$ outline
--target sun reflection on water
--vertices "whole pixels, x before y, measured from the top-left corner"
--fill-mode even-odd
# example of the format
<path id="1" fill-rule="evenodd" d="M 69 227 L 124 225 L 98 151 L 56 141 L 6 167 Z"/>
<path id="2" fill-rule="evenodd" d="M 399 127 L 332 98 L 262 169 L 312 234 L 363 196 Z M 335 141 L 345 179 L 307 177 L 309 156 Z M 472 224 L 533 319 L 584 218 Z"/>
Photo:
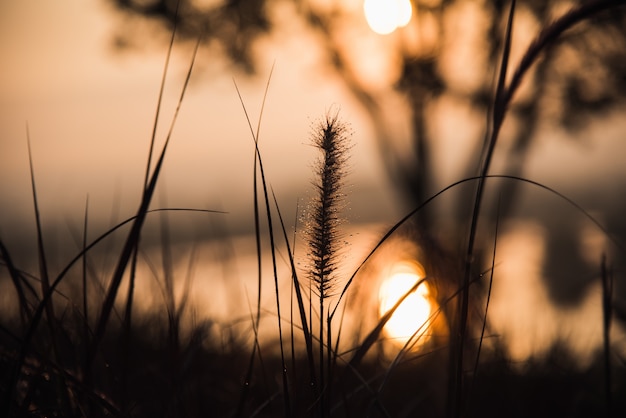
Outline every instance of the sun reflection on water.
<path id="1" fill-rule="evenodd" d="M 414 334 L 423 335 L 426 328 L 424 325 L 430 317 L 432 308 L 429 293 L 429 289 L 426 282 L 422 282 L 398 307 L 385 326 L 384 331 L 391 339 L 399 344 L 405 344 Z M 379 313 L 381 317 L 387 312 L 408 292 L 414 287 L 417 282 L 425 277 L 424 268 L 417 262 L 404 262 L 396 265 L 382 282 L 379 289 Z M 419 338 L 418 345 L 423 344 L 424 338 Z"/>

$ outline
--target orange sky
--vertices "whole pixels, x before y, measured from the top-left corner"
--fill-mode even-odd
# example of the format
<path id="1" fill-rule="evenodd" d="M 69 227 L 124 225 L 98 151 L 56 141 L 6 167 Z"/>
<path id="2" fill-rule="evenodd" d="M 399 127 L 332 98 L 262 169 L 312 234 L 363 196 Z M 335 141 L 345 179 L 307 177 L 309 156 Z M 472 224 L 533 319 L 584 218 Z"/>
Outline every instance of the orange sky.
<path id="1" fill-rule="evenodd" d="M 111 47 L 116 23 L 111 14 L 101 3 L 66 0 L 52 3 L 29 0 L 0 4 L 0 53 L 4 59 L 0 79 L 0 167 L 2 206 L 31 206 L 25 126 L 28 120 L 42 214 L 51 219 L 81 216 L 88 193 L 95 213 L 109 214 L 113 195 L 121 193 L 123 209 L 134 210 L 144 172 L 162 70 L 166 51 L 153 48 L 144 53 L 115 54 Z M 261 64 L 259 79 L 247 80 L 221 63 L 205 48 L 200 48 L 198 66 L 183 104 L 166 161 L 164 183 L 170 205 L 222 209 L 237 212 L 242 201 L 251 202 L 252 162 L 252 141 L 233 83 L 235 77 L 255 125 L 266 80 L 273 60 L 276 65 L 263 118 L 261 146 L 269 179 L 279 196 L 304 197 L 309 187 L 310 165 L 314 156 L 307 145 L 310 124 L 332 106 L 339 106 L 344 119 L 353 125 L 355 143 L 351 184 L 356 196 L 375 191 L 377 198 L 373 216 L 382 217 L 392 211 L 392 193 L 381 172 L 369 126 L 358 107 L 343 94 L 339 83 L 311 70 L 311 57 L 294 55 L 287 48 L 273 47 Z M 173 64 L 165 93 L 159 140 L 163 140 L 180 91 L 190 57 L 189 46 L 180 46 L 174 50 Z"/>

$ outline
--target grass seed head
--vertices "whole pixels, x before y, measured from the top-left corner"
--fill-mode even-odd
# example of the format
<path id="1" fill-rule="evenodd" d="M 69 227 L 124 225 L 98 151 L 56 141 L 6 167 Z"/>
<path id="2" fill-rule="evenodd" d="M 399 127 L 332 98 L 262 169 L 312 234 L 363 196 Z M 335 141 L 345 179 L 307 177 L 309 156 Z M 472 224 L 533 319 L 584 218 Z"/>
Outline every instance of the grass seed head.
<path id="1" fill-rule="evenodd" d="M 328 112 L 324 119 L 314 124 L 312 132 L 312 145 L 319 150 L 320 155 L 314 166 L 315 178 L 313 182 L 315 188 L 313 198 L 309 210 L 307 226 L 307 237 L 310 250 L 310 276 L 314 283 L 314 287 L 320 298 L 327 298 L 332 291 L 342 243 L 339 227 L 344 221 L 341 213 L 345 205 L 345 195 L 342 191 L 347 170 L 348 153 L 350 149 L 349 137 L 350 133 L 349 126 L 338 119 L 338 112 Z"/>

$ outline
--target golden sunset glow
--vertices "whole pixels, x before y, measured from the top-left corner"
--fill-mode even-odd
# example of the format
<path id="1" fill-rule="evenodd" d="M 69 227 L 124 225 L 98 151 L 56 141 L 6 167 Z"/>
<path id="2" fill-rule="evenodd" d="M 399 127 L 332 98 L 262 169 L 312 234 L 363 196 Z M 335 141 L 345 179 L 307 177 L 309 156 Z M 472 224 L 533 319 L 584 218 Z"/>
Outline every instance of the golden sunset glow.
<path id="1" fill-rule="evenodd" d="M 401 304 L 387 323 L 384 329 L 387 335 L 395 341 L 404 344 L 428 319 L 431 312 L 431 304 L 429 300 L 429 290 L 426 283 L 422 283 Z M 424 277 L 424 273 L 422 267 L 407 264 L 395 269 L 389 277 L 382 282 L 379 291 L 379 312 L 381 316 L 391 309 L 398 300 L 415 285 L 417 281 Z"/>
<path id="2" fill-rule="evenodd" d="M 382 35 L 391 33 L 400 27 L 406 26 L 409 22 L 412 16 L 412 8 L 410 0 L 364 0 L 364 11 L 367 22 L 371 29 L 375 32 Z"/>

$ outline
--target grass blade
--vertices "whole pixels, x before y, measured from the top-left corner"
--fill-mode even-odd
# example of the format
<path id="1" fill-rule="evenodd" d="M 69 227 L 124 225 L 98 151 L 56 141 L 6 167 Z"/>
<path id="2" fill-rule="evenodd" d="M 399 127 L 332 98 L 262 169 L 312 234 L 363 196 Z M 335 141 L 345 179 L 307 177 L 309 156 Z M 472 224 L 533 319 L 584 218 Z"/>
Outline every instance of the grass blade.
<path id="1" fill-rule="evenodd" d="M 0 256 L 7 268 L 17 294 L 20 311 L 20 316 L 22 323 L 22 327 L 24 330 L 26 324 L 32 319 L 32 313 L 23 288 L 22 285 L 22 275 L 15 265 L 8 250 L 0 238 Z"/>
<path id="2" fill-rule="evenodd" d="M 88 291 L 87 281 L 88 267 L 87 252 L 86 252 L 88 232 L 88 219 L 89 197 L 87 194 L 84 215 L 82 248 L 82 287 L 83 309 L 83 319 L 84 323 L 83 330 L 83 335 L 85 363 L 83 365 L 83 373 L 87 375 L 90 372 L 87 364 L 87 359 L 89 356 L 89 343 L 90 339 L 89 316 Z"/>
<path id="3" fill-rule="evenodd" d="M 594 0 L 581 3 L 543 29 L 527 49 L 518 66 L 512 75 L 511 80 L 501 96 L 500 106 L 506 107 L 510 102 L 515 93 L 519 87 L 524 76 L 543 50 L 558 39 L 564 32 L 579 23 L 590 18 L 596 14 L 607 9 L 619 7 L 625 5 L 626 1 L 622 0 Z"/>
<path id="4" fill-rule="evenodd" d="M 613 278 L 612 272 L 607 268 L 606 261 L 606 257 L 603 253 L 601 265 L 602 292 L 603 324 L 604 373 L 605 383 L 604 381 L 605 389 L 606 415 L 609 418 L 613 416 L 612 383 L 612 378 L 610 357 L 611 353 L 611 346 L 610 331 L 612 319 Z"/>
<path id="5" fill-rule="evenodd" d="M 496 222 L 495 227 L 493 249 L 491 258 L 492 262 L 491 262 L 489 283 L 487 291 L 487 297 L 485 307 L 483 322 L 481 329 L 473 371 L 474 381 L 477 374 L 482 346 L 486 329 L 487 320 L 489 307 L 492 293 L 492 289 L 495 267 L 496 252 L 497 246 L 498 230 L 500 218 L 500 207 L 498 203 L 498 211 L 496 215 Z M 475 386 L 474 382 L 469 389 L 470 394 L 467 401 L 468 405 L 472 400 L 471 394 Z"/>
<path id="6" fill-rule="evenodd" d="M 131 256 L 135 248 L 138 244 L 140 235 L 156 186 L 175 123 L 190 80 L 201 38 L 199 37 L 192 55 L 192 59 L 170 127 L 164 144 L 152 175 L 144 191 L 141 202 L 134 221 L 123 248 L 107 292 L 95 330 L 94 338 L 90 350 L 89 365 L 91 366 L 95 358 L 98 347 L 104 335 L 115 300 L 124 274 Z"/>
<path id="7" fill-rule="evenodd" d="M 159 90 L 152 133 L 151 137 L 145 176 L 144 183 L 144 189 L 148 187 L 149 175 L 154 151 L 154 147 L 156 139 L 156 135 L 160 113 L 162 106 L 162 100 L 165 87 L 165 82 L 167 78 L 167 73 L 169 68 L 169 64 L 174 44 L 177 26 L 178 18 L 177 19 L 180 3 L 180 1 L 178 0 L 176 5 L 174 21 L 173 19 L 174 25 L 171 36 L 164 65 L 163 72 L 161 79 L 161 84 Z"/>
<path id="8" fill-rule="evenodd" d="M 459 417 L 463 415 L 463 409 L 465 390 L 463 368 L 467 331 L 469 304 L 469 286 L 475 247 L 475 242 L 479 216 L 481 208 L 485 184 L 485 177 L 488 173 L 502 123 L 506 110 L 502 99 L 504 92 L 507 71 L 510 51 L 513 21 L 516 2 L 512 0 L 510 7 L 504 41 L 504 45 L 494 100 L 493 115 L 490 137 L 486 154 L 482 165 L 475 195 L 463 274 L 462 283 L 463 290 L 459 302 L 459 313 L 457 333 L 453 334 L 451 352 L 451 363 L 449 381 L 450 397 L 449 405 L 451 409 L 449 413 L 451 417 Z"/>
<path id="9" fill-rule="evenodd" d="M 352 368 L 356 368 L 374 343 L 378 340 L 383 328 L 390 319 L 393 314 L 406 298 L 412 293 L 417 290 L 418 287 L 428 279 L 426 278 L 421 278 L 406 292 L 399 298 L 396 302 L 379 320 L 377 324 L 360 345 L 350 360 L 349 363 Z"/>
<path id="10" fill-rule="evenodd" d="M 306 308 L 302 294 L 300 283 L 298 279 L 297 270 L 293 254 L 290 247 L 284 223 L 275 195 L 272 190 L 272 194 L 287 248 L 287 252 L 289 256 L 289 266 L 290 264 L 293 283 L 293 288 L 296 295 L 302 330 L 305 341 L 308 362 L 309 366 L 310 382 L 315 399 L 318 397 L 318 388 L 315 373 L 315 367 L 312 343 L 312 336 L 307 319 L 306 312 Z"/>
<path id="11" fill-rule="evenodd" d="M 291 405 L 287 375 L 287 370 L 284 351 L 284 345 L 282 329 L 282 323 L 280 311 L 280 303 L 277 268 L 275 240 L 274 236 L 270 202 L 267 183 L 261 156 L 258 144 L 259 137 L 260 121 L 255 134 L 253 130 L 248 113 L 237 85 L 236 82 L 234 84 L 249 126 L 255 146 L 255 174 L 256 172 L 256 163 L 258 159 L 258 166 L 261 177 L 261 183 L 267 219 L 274 280 L 277 311 L 280 352 L 281 358 L 282 376 L 284 395 L 284 401 L 285 415 L 291 416 Z M 272 73 L 270 73 L 262 103 L 262 109 L 264 108 Z M 258 215 L 258 207 L 255 205 L 255 223 Z M 255 193 L 255 202 L 257 201 Z"/>
<path id="12" fill-rule="evenodd" d="M 44 295 L 50 291 L 50 285 L 47 263 L 44 247 L 41 221 L 38 203 L 35 180 L 31 146 L 30 141 L 30 133 L 28 123 L 26 127 L 28 151 L 33 202 L 34 206 L 36 224 L 37 238 L 37 247 L 40 279 L 42 295 Z M 46 313 L 51 330 L 53 342 L 53 346 L 56 351 L 56 343 L 53 329 L 55 317 L 52 298 L 46 302 Z"/>

